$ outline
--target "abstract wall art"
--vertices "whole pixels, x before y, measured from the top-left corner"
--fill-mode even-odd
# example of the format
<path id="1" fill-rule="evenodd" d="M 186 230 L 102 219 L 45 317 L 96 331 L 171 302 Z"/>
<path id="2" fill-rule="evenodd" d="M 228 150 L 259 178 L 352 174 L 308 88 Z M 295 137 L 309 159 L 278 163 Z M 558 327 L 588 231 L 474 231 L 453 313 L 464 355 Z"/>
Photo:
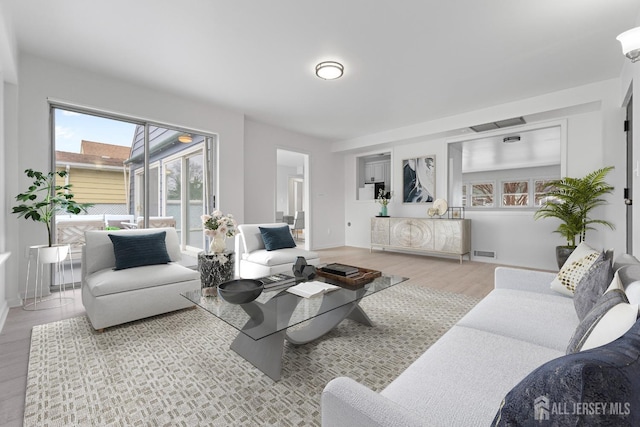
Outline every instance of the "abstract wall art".
<path id="1" fill-rule="evenodd" d="M 422 203 L 433 202 L 435 198 L 435 170 L 436 166 L 435 159 L 435 155 L 430 155 L 426 156 L 402 160 L 403 176 L 403 203 Z"/>

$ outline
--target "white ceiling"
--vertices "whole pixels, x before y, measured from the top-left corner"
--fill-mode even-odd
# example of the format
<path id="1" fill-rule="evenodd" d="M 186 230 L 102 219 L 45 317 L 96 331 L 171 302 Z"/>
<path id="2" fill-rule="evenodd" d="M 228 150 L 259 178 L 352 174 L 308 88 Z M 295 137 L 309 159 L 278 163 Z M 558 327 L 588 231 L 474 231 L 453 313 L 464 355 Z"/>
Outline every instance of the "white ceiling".
<path id="1" fill-rule="evenodd" d="M 639 0 L 328 0 L 320 1 L 298 0 L 123 0 L 95 1 L 1 0 L 8 27 L 14 29 L 19 50 L 138 83 L 202 99 L 245 113 L 249 118 L 331 140 L 344 140 L 620 76 L 624 60 L 616 35 L 635 26 L 640 8 Z M 343 62 L 346 75 L 335 81 L 323 81 L 314 76 L 314 66 L 327 59 Z"/>

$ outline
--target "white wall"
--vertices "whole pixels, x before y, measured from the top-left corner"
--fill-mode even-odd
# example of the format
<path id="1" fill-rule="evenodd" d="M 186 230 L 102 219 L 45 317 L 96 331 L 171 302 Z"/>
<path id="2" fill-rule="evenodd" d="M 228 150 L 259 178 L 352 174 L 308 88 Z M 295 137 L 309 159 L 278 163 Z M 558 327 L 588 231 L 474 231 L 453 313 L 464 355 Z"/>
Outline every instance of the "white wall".
<path id="1" fill-rule="evenodd" d="M 245 123 L 245 163 L 244 167 L 245 181 L 245 219 L 247 223 L 273 222 L 275 213 L 275 196 L 277 162 L 277 148 L 309 154 L 309 213 L 305 213 L 305 224 L 311 227 L 309 237 L 312 249 L 340 246 L 344 244 L 344 196 L 341 191 L 343 180 L 343 171 L 341 165 L 342 154 L 332 153 L 327 142 L 319 139 L 288 131 L 248 119 Z"/>
<path id="2" fill-rule="evenodd" d="M 588 232 L 587 241 L 597 248 L 614 248 L 617 254 L 625 251 L 624 212 L 621 206 L 624 183 L 624 134 L 622 130 L 622 110 L 619 100 L 619 79 L 608 81 L 499 106 L 472 113 L 374 135 L 369 140 L 365 138 L 334 144 L 334 150 L 345 153 L 345 213 L 346 219 L 345 244 L 351 246 L 370 247 L 370 218 L 380 210 L 376 202 L 357 201 L 355 197 L 356 186 L 355 157 L 368 154 L 365 148 L 367 143 L 376 144 L 376 151 L 390 146 L 392 154 L 392 188 L 400 196 L 402 189 L 401 161 L 405 158 L 436 154 L 436 197 L 447 199 L 447 139 L 422 132 L 446 133 L 457 130 L 451 126 L 466 127 L 480 123 L 524 115 L 560 120 L 565 123 L 567 161 L 563 168 L 567 176 L 581 176 L 605 165 L 616 165 L 616 169 L 606 180 L 617 188 L 609 198 L 610 205 L 594 214 L 615 223 L 618 228 L 613 232 L 601 228 Z M 466 218 L 472 219 L 472 250 L 495 251 L 498 259 L 477 258 L 481 261 L 545 269 L 556 269 L 554 246 L 565 244 L 562 238 L 552 231 L 559 225 L 551 219 L 534 221 L 532 211 L 466 211 Z M 430 204 L 402 204 L 397 197 L 391 199 L 389 216 L 424 217 Z M 586 110 L 572 107 L 589 104 L 596 105 Z"/>
<path id="3" fill-rule="evenodd" d="M 5 19 L 4 12 L 0 3 L 0 165 L 3 166 L 0 173 L 0 254 L 10 250 L 8 231 L 9 226 L 7 218 L 8 206 L 6 202 L 7 194 L 6 183 L 12 179 L 11 169 L 5 166 L 10 152 L 10 148 L 7 142 L 13 138 L 15 129 L 14 110 L 16 93 L 14 84 L 17 82 L 16 69 L 17 60 L 15 39 L 10 26 L 10 22 Z M 10 265 L 15 258 L 15 252 L 4 264 L 0 265 L 0 332 L 8 315 L 9 305 L 7 301 Z"/>
<path id="4" fill-rule="evenodd" d="M 0 233 L 0 254 L 4 253 L 8 250 L 5 228 L 7 221 L 7 207 L 5 199 L 6 189 L 6 177 L 5 173 L 0 173 L 0 229 L 3 233 Z M 4 121 L 5 113 L 5 85 L 2 73 L 0 71 L 0 155 L 1 163 L 3 163 L 7 157 L 5 146 L 5 136 L 6 134 Z M 8 313 L 8 305 L 6 301 L 6 289 L 7 285 L 6 268 L 4 263 L 0 263 L 0 332 Z"/>

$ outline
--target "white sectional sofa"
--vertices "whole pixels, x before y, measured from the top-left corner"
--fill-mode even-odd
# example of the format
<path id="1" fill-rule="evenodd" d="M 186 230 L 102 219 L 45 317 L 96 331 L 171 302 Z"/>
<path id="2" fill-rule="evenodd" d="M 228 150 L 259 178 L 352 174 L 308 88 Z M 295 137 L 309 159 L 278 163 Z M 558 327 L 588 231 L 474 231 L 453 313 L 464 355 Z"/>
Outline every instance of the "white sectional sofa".
<path id="1" fill-rule="evenodd" d="M 347 377 L 338 377 L 327 384 L 322 395 L 322 425 L 327 427 L 386 426 L 490 426 L 507 393 L 530 373 L 548 361 L 564 356 L 569 342 L 579 323 L 573 299 L 551 290 L 549 285 L 557 274 L 522 269 L 498 267 L 495 272 L 495 289 L 479 303 L 388 386 L 378 393 Z M 625 285 L 640 278 L 640 267 L 621 277 Z"/>
<path id="2" fill-rule="evenodd" d="M 315 252 L 296 247 L 292 236 L 291 241 L 292 247 L 274 250 L 267 250 L 261 233 L 260 228 L 285 228 L 291 232 L 287 223 L 267 223 L 265 224 L 243 224 L 238 226 L 239 233 L 236 237 L 235 251 L 236 255 L 236 276 L 249 279 L 259 278 L 278 273 L 291 273 L 292 267 L 299 256 L 304 257 L 308 265 L 316 265 L 320 263 L 319 255 Z"/>
<path id="3" fill-rule="evenodd" d="M 176 263 L 182 258 L 178 238 L 175 228 L 154 228 L 148 229 L 106 231 L 86 231 L 85 236 L 86 244 L 83 248 L 82 259 L 82 300 L 91 324 L 96 330 L 160 314 L 193 306 L 186 298 L 182 297 L 179 293 L 201 288 L 199 272 Z M 163 264 L 145 265 L 115 271 L 116 259 L 112 242 L 109 235 L 124 236 L 135 236 L 166 232 L 165 240 L 166 250 L 170 262 Z"/>

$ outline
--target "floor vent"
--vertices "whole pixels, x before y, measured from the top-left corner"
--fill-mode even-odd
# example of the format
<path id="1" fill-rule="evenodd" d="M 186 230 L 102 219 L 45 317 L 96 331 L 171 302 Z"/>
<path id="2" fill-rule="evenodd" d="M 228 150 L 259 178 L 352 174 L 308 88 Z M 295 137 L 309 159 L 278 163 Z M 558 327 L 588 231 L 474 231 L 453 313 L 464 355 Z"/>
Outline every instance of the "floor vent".
<path id="1" fill-rule="evenodd" d="M 481 251 L 475 250 L 474 252 L 474 256 L 477 257 L 481 257 L 496 258 L 496 253 L 493 251 Z"/>

